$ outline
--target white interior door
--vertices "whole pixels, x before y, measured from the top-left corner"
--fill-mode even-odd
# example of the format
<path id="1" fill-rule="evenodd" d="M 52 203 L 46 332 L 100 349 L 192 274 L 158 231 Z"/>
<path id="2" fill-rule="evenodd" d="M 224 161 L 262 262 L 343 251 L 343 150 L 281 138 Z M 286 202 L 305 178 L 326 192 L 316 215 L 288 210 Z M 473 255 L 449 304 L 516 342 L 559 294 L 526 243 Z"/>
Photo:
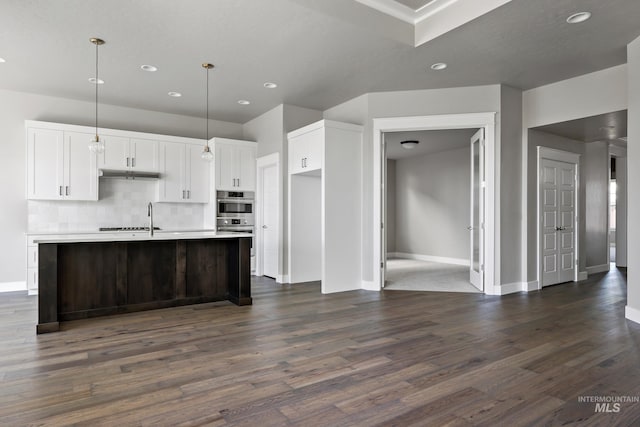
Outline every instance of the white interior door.
<path id="1" fill-rule="evenodd" d="M 540 204 L 542 208 L 541 228 L 542 234 L 541 242 L 542 250 L 542 286 L 547 286 L 559 283 L 575 280 L 575 261 L 576 257 L 575 240 L 575 216 L 576 164 L 546 159 L 541 159 Z"/>
<path id="2" fill-rule="evenodd" d="M 485 191 L 486 183 L 484 169 L 484 158 L 485 142 L 484 129 L 480 129 L 471 139 L 471 194 L 470 225 L 468 229 L 470 233 L 470 283 L 480 291 L 484 291 L 484 211 Z"/>
<path id="3" fill-rule="evenodd" d="M 278 274 L 278 240 L 279 235 L 278 212 L 278 169 L 277 165 L 272 165 L 261 169 L 262 177 L 262 186 L 261 190 L 262 204 L 262 257 L 263 275 L 273 278 L 276 278 Z"/>

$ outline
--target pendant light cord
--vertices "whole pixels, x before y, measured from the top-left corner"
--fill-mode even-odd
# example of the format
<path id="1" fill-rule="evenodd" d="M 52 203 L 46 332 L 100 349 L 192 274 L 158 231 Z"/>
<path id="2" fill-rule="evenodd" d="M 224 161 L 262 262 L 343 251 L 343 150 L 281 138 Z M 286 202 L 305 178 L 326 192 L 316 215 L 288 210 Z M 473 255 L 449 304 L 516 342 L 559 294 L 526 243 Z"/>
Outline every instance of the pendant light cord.
<path id="1" fill-rule="evenodd" d="M 98 133 L 98 93 L 99 79 L 98 70 L 99 72 L 98 63 L 98 50 L 99 46 L 97 42 L 96 45 L 96 51 L 95 72 L 95 76 L 96 80 L 95 85 L 95 126 L 96 142 L 100 141 L 99 140 Z"/>
<path id="2" fill-rule="evenodd" d="M 205 68 L 206 74 L 206 144 L 208 148 L 209 136 L 209 68 L 207 67 Z"/>

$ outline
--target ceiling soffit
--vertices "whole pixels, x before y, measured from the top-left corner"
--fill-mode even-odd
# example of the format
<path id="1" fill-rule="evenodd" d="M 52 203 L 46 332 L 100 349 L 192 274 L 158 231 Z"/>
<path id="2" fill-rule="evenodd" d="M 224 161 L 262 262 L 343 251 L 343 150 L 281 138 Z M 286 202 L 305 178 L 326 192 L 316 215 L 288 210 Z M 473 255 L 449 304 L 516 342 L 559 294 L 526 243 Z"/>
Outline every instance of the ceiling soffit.
<path id="1" fill-rule="evenodd" d="M 355 0 L 355 1 L 413 26 L 414 30 L 413 45 L 417 47 L 473 20 L 511 1 L 512 0 L 485 0 L 481 1 L 475 0 Z"/>

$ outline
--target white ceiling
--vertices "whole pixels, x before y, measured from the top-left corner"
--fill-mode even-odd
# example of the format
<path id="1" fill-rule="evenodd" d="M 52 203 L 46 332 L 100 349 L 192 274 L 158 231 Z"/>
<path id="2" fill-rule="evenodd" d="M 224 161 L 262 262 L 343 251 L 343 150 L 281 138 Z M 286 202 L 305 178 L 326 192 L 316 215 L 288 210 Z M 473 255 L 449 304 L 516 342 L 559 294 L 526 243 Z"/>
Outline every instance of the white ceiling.
<path id="1" fill-rule="evenodd" d="M 387 151 L 387 159 L 396 160 L 412 157 L 417 157 L 465 147 L 470 147 L 470 139 L 476 133 L 478 129 L 456 129 L 454 130 L 437 130 L 402 132 L 390 132 L 384 134 Z M 416 140 L 420 142 L 415 148 L 409 149 L 401 147 L 401 141 Z"/>
<path id="2" fill-rule="evenodd" d="M 137 108 L 203 117 L 205 102 L 204 91 L 205 75 L 200 63 L 208 61 L 217 65 L 211 73 L 211 118 L 243 123 L 282 103 L 323 110 L 367 92 L 437 88 L 501 83 L 527 89 L 626 62 L 626 44 L 640 35 L 640 0 L 515 0 L 417 48 L 404 42 L 409 31 L 405 24 L 355 1 L 335 0 L 164 0 L 144 1 L 116 0 L 2 0 L 0 19 L 0 55 L 7 63 L 0 63 L 0 88 L 92 101 L 94 87 L 86 81 L 93 74 L 94 48 L 87 39 L 97 35 L 108 42 L 101 49 L 101 75 L 107 83 L 100 87 L 101 102 Z M 564 23 L 567 16 L 583 9 L 593 13 L 592 19 L 576 26 Z M 445 72 L 434 72 L 428 67 L 437 61 L 450 64 Z M 160 70 L 152 74 L 139 70 L 140 64 L 154 64 Z M 168 91 L 181 91 L 185 96 L 175 99 L 167 96 Z M 280 85 L 271 91 L 262 86 L 268 80 Z M 251 100 L 249 107 L 236 104 L 239 99 Z"/>

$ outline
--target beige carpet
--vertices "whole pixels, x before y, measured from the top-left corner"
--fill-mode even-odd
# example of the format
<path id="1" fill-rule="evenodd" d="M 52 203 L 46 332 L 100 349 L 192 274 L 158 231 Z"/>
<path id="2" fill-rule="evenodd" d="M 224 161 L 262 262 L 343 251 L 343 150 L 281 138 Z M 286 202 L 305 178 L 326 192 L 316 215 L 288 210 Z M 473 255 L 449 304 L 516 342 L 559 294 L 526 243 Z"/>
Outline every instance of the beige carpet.
<path id="1" fill-rule="evenodd" d="M 456 265 L 405 259 L 389 259 L 387 262 L 387 270 L 385 286 L 385 290 L 402 290 L 423 291 L 446 292 L 458 292 L 479 293 L 480 291 L 469 283 L 469 267 Z"/>

